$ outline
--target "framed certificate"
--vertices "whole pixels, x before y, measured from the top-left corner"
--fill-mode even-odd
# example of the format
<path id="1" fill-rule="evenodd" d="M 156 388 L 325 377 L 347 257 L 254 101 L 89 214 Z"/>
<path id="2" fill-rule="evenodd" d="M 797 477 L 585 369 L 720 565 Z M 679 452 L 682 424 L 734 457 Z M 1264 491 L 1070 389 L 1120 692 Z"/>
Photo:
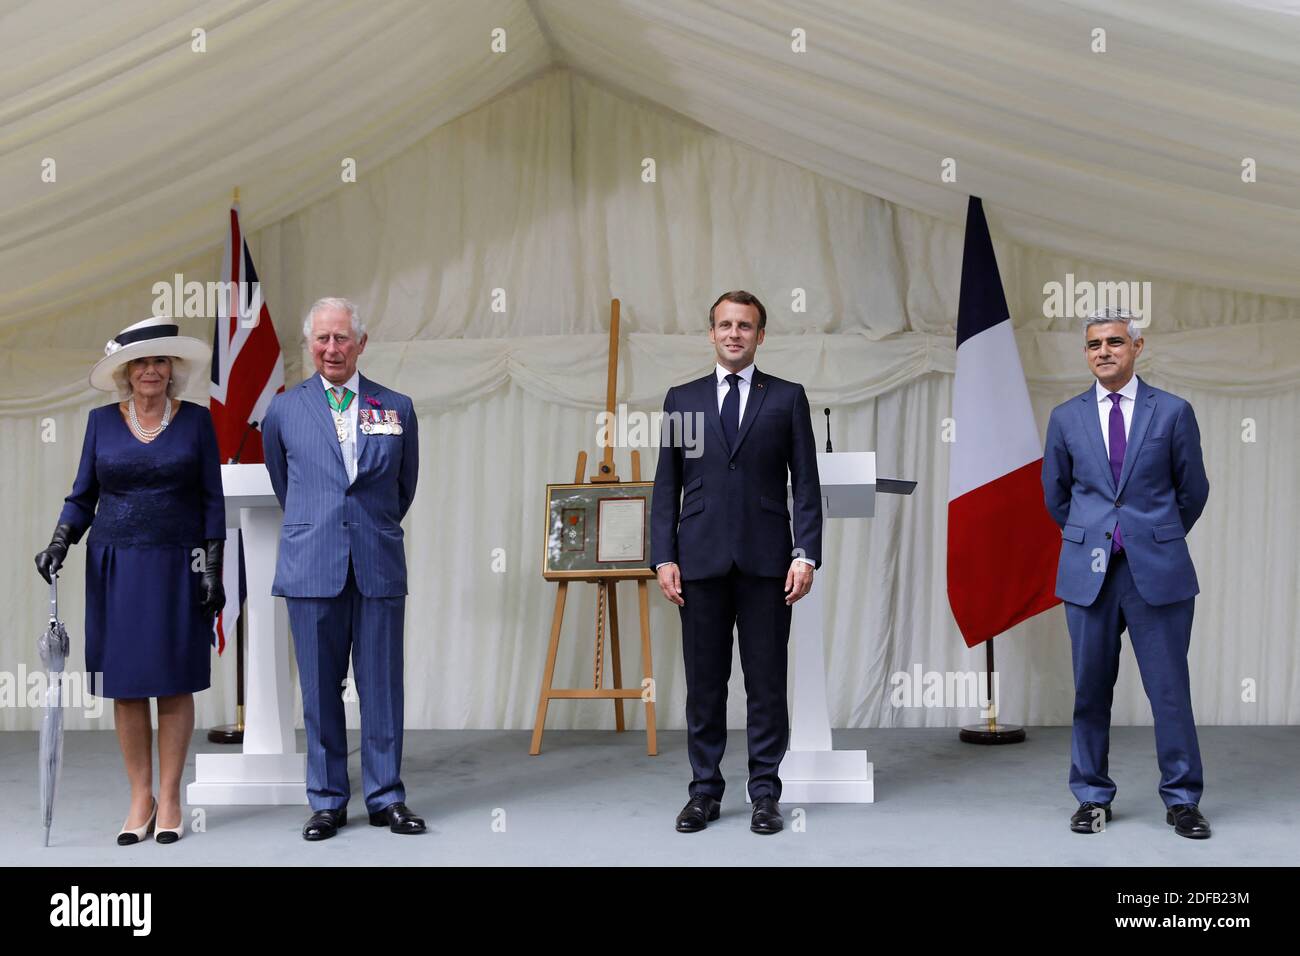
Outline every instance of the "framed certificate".
<path id="1" fill-rule="evenodd" d="M 597 501 L 597 564 L 632 561 L 644 562 L 646 558 L 646 537 L 648 526 L 647 498 L 631 496 L 620 498 L 603 498 Z"/>
<path id="2" fill-rule="evenodd" d="M 543 577 L 548 580 L 581 579 L 622 579 L 655 578 L 654 571 L 648 567 L 649 551 L 649 527 L 653 482 L 618 482 L 603 484 L 551 484 L 546 487 L 546 532 L 544 544 Z"/>

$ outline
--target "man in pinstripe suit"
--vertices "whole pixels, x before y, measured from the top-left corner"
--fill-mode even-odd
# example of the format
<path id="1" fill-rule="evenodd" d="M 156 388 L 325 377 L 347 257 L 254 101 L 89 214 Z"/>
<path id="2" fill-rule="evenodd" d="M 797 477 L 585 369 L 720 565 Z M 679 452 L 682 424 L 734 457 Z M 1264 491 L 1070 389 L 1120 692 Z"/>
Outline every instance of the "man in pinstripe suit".
<path id="1" fill-rule="evenodd" d="M 313 813 L 302 833 L 309 842 L 333 837 L 347 822 L 346 808 L 350 793 L 342 687 L 350 653 L 361 707 L 361 766 L 369 823 L 404 835 L 425 832 L 425 822 L 407 808 L 400 770 L 403 735 L 403 624 L 407 580 L 401 523 L 417 488 L 418 432 L 411 399 L 359 375 L 355 366 L 366 345 L 365 330 L 354 303 L 329 297 L 313 304 L 303 327 L 318 374 L 274 398 L 263 423 L 265 457 L 273 488 L 285 512 L 272 594 L 285 596 L 298 664 L 308 742 L 308 797 Z"/>

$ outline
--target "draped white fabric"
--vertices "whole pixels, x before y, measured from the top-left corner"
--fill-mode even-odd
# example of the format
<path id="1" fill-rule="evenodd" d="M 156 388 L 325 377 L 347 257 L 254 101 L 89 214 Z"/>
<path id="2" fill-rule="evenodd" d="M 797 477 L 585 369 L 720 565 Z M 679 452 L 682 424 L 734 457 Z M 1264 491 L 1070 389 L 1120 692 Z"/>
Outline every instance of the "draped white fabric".
<path id="1" fill-rule="evenodd" d="M 371 326 L 362 371 L 415 397 L 423 439 L 420 490 L 408 520 L 407 713 L 409 727 L 527 727 L 532 722 L 555 588 L 539 577 L 542 488 L 571 478 L 577 451 L 595 451 L 610 295 L 622 297 L 624 326 L 620 395 L 634 411 L 655 411 L 667 386 L 703 374 L 713 359 L 704 329 L 707 306 L 721 289 L 747 286 L 768 301 L 770 336 L 759 352 L 760 368 L 808 385 L 820 444 L 823 405 L 833 406 L 836 448 L 877 450 L 880 473 L 921 482 L 912 498 L 885 498 L 871 521 L 832 522 L 818 587 L 826 587 L 831 714 L 835 726 L 952 725 L 971 720 L 974 711 L 894 707 L 889 677 L 899 671 L 979 670 L 984 652 L 966 650 L 946 607 L 944 553 L 948 456 L 943 421 L 950 416 L 953 343 L 962 231 L 759 152 L 559 69 L 439 128 L 345 187 L 250 235 L 292 383 L 303 374 L 296 343 L 302 312 L 320 294 L 343 294 L 361 302 Z M 1202 582 L 1191 659 L 1197 716 L 1203 723 L 1292 723 L 1300 718 L 1300 665 L 1297 661 L 1296 424 L 1300 417 L 1300 301 L 1157 279 L 1141 375 L 1192 400 L 1200 420 L 1212 489 L 1210 506 L 1189 540 Z M 216 277 L 216 255 L 178 250 L 174 258 L 116 291 L 0 330 L 0 473 L 11 515 L 11 546 L 0 560 L 0 595 L 11 615 L 0 637 L 0 663 L 33 667 L 45 600 L 29 556 L 44 544 L 74 472 L 87 409 L 104 401 L 82 383 L 105 338 L 149 311 L 154 279 Z M 1043 282 L 1108 276 L 1106 268 L 999 238 L 996 243 L 1040 428 L 1050 407 L 1089 383 L 1073 322 L 1043 316 Z M 997 640 L 1004 717 L 1034 723 L 1068 723 L 1071 697 L 1068 639 L 1059 608 Z M 652 593 L 652 622 L 661 727 L 681 727 L 685 693 L 675 611 Z M 594 589 L 579 585 L 571 594 L 556 683 L 578 687 L 590 679 Z M 229 721 L 234 709 L 230 654 L 199 701 L 199 724 Z M 608 704 L 562 702 L 551 706 L 550 727 L 612 727 Z M 1150 715 L 1130 656 L 1116 695 L 1115 721 L 1147 724 Z M 81 636 L 83 547 L 69 559 L 63 608 L 75 640 Z M 627 680 L 637 677 L 636 603 L 627 584 L 620 604 Z M 35 711 L 0 707 L 0 729 L 31 729 Z M 743 695 L 736 667 L 730 719 L 743 724 Z M 641 158 L 659 156 L 657 183 L 643 182 Z M 190 318 L 185 330 L 207 338 L 211 322 Z M 627 451 L 619 450 L 619 474 L 630 478 Z M 807 311 L 793 311 L 798 288 L 806 295 Z M 219 237 L 224 222 L 219 210 L 208 226 Z"/>
<path id="2" fill-rule="evenodd" d="M 1300 8 L 1272 9 L 1225 0 L 998 0 L 810 0 L 796 4 L 774 0 L 623 0 L 599 5 L 537 0 L 541 22 L 563 61 L 617 87 L 680 112 L 721 133 L 875 195 L 950 221 L 962 221 L 967 195 L 983 195 L 994 227 L 1022 242 L 1143 272 L 1291 296 L 1300 291 L 1296 243 L 1300 219 Z M 1242 182 L 1244 160 L 1254 159 L 1257 181 Z M 941 181 L 941 162 L 954 161 L 955 182 Z M 1094 49 L 1098 29 L 1105 31 L 1103 52 Z"/>
<path id="3" fill-rule="evenodd" d="M 242 186 L 249 228 L 272 222 L 339 187 L 344 159 L 354 159 L 360 177 L 441 124 L 478 105 L 551 62 L 548 47 L 523 0 L 478 0 L 449 7 L 420 0 L 177 0 L 54 0 L 0 13 L 0 322 L 12 321 L 107 289 L 220 243 L 211 226 L 223 216 L 234 184 Z M 496 54 L 487 45 L 493 28 L 507 31 L 509 55 Z M 54 161 L 54 182 L 41 179 L 49 160 Z M 194 30 L 203 30 L 203 53 L 195 50 Z"/>
<path id="4" fill-rule="evenodd" d="M 249 229 L 272 223 L 340 187 L 340 162 L 355 159 L 361 179 L 431 130 L 557 61 L 735 139 L 865 192 L 955 224 L 962 220 L 967 195 L 983 195 L 994 229 L 1026 245 L 1107 264 L 1113 270 L 1294 297 L 1300 293 L 1297 247 L 1300 215 L 1300 17 L 1292 5 L 1226 0 L 800 0 L 474 0 L 118 0 L 52 0 L 5 11 L 0 35 L 0 324 L 116 287 L 219 244 L 212 231 L 234 184 L 242 186 Z M 678 178 L 707 168 L 635 130 L 625 139 L 593 138 L 583 161 L 620 152 L 677 166 Z M 772 228 L 762 206 L 730 205 L 719 195 L 707 210 Z M 463 157 L 510 162 L 495 138 Z M 562 191 L 534 193 L 541 206 L 517 211 L 525 219 L 565 199 Z M 725 251 L 705 246 L 696 267 L 707 271 Z M 445 166 L 443 178 L 420 187 L 440 194 L 458 170 Z M 544 137 L 538 150 L 564 150 L 567 140 Z M 461 198 L 451 189 L 442 208 L 454 216 Z M 205 30 L 205 52 L 194 52 L 196 28 Z M 847 265 L 825 249 L 827 271 Z M 46 160 L 55 161 L 56 181 L 43 180 Z M 940 178 L 951 158 L 956 181 Z"/>

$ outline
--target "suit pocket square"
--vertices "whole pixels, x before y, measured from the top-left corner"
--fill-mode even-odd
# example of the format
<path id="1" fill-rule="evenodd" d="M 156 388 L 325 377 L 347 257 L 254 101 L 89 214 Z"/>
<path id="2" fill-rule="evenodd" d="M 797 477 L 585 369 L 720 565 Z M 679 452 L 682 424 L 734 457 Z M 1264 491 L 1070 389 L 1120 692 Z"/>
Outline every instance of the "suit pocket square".
<path id="1" fill-rule="evenodd" d="M 1082 526 L 1068 525 L 1063 526 L 1061 533 L 1063 539 L 1077 543 L 1082 543 L 1085 539 L 1085 530 Z"/>
<path id="2" fill-rule="evenodd" d="M 1153 533 L 1154 537 L 1157 542 L 1165 542 L 1185 538 L 1186 533 L 1181 523 L 1173 523 L 1153 527 Z"/>

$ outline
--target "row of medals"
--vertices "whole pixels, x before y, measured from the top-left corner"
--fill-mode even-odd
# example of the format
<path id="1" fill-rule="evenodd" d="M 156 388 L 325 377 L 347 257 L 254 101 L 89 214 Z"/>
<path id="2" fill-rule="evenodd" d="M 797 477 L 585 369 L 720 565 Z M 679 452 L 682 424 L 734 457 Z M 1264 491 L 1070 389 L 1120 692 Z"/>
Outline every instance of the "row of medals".
<path id="1" fill-rule="evenodd" d="M 382 409 L 383 419 L 378 419 L 379 410 L 359 410 L 360 431 L 366 434 L 379 434 L 398 435 L 402 434 L 402 425 L 398 422 L 396 410 Z M 341 413 L 331 410 L 336 424 L 336 433 L 340 443 L 346 442 L 349 437 L 349 416 L 345 413 Z"/>

